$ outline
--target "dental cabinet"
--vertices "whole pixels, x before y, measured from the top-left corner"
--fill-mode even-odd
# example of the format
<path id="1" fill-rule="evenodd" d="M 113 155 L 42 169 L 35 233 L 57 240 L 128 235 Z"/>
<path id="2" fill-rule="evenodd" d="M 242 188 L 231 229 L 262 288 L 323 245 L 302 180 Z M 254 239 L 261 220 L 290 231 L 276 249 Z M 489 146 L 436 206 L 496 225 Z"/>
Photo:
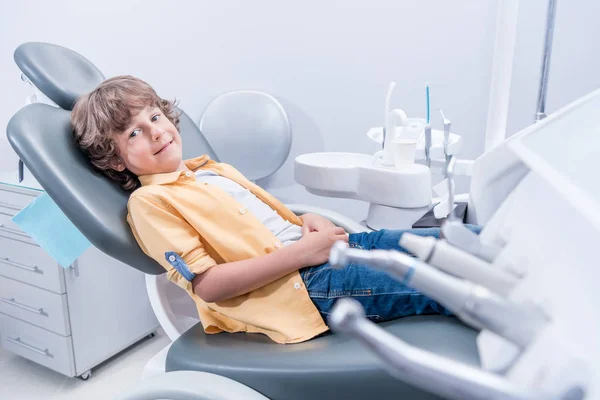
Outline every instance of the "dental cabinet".
<path id="1" fill-rule="evenodd" d="M 67 269 L 62 268 L 10 219 L 43 192 L 28 172 L 20 183 L 16 172 L 0 173 L 0 346 L 8 351 L 70 377 L 78 376 L 85 380 L 90 377 L 92 368 L 147 336 L 152 336 L 158 325 L 148 298 L 143 274 L 106 255 L 93 246 L 88 249 Z"/>

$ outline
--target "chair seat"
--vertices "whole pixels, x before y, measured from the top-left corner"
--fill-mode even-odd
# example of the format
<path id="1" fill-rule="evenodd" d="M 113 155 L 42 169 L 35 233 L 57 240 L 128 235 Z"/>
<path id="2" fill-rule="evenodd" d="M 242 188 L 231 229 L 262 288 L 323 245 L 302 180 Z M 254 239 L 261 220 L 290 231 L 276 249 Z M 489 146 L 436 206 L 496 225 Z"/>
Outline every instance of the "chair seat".
<path id="1" fill-rule="evenodd" d="M 166 371 L 192 370 L 213 373 L 233 379 L 250 387 L 273 400 L 320 399 L 438 399 L 434 395 L 422 391 L 394 378 L 383 369 L 381 361 L 364 346 L 346 335 L 329 333 L 304 343 L 287 345 L 276 344 L 264 335 L 243 333 L 207 335 L 198 323 L 176 340 L 170 348 L 166 363 Z M 413 316 L 379 324 L 384 329 L 414 346 L 470 365 L 479 366 L 479 358 L 475 341 L 477 332 L 466 326 L 455 318 L 442 316 Z"/>

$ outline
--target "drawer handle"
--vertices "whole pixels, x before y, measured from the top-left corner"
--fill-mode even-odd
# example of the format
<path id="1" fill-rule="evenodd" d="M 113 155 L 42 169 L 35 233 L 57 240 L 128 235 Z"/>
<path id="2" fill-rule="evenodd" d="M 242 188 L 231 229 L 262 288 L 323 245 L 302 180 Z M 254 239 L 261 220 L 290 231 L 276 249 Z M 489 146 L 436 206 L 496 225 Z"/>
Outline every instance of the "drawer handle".
<path id="1" fill-rule="evenodd" d="M 7 203 L 1 202 L 0 201 L 0 206 L 17 211 L 21 211 L 21 208 Z"/>
<path id="2" fill-rule="evenodd" d="M 0 258 L 0 263 L 3 263 L 9 265 L 26 270 L 32 272 L 36 273 L 43 274 L 43 271 L 41 269 L 34 265 L 33 267 L 18 263 L 14 261 L 12 261 L 7 257 L 3 257 L 5 258 Z"/>
<path id="3" fill-rule="evenodd" d="M 6 232 L 23 236 L 29 236 L 23 232 L 19 230 L 6 227 L 4 224 L 0 224 L 0 230 L 6 231 Z"/>
<path id="4" fill-rule="evenodd" d="M 43 308 L 34 308 L 23 304 L 16 301 L 14 297 L 9 299 L 5 298 L 0 298 L 0 300 L 4 303 L 23 309 L 27 311 L 45 316 L 49 315 L 45 312 L 44 312 Z"/>
<path id="5" fill-rule="evenodd" d="M 48 349 L 42 350 L 35 347 L 27 344 L 22 341 L 21 341 L 20 337 L 15 338 L 7 337 L 6 339 L 10 342 L 25 348 L 29 350 L 37 353 L 43 355 L 53 358 L 53 356 L 49 351 Z"/>

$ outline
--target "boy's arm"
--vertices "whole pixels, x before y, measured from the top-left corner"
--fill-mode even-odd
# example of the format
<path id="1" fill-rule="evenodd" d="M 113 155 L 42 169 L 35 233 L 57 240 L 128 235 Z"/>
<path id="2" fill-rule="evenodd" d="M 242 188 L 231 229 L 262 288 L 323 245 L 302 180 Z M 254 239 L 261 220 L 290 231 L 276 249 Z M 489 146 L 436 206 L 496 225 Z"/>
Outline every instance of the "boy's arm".
<path id="1" fill-rule="evenodd" d="M 254 290 L 308 265 L 307 254 L 303 244 L 295 243 L 263 256 L 218 265 L 206 252 L 201 242 L 198 232 L 176 213 L 169 210 L 157 199 L 138 195 L 130 199 L 128 220 L 135 238 L 144 252 L 162 265 L 167 271 L 169 279 L 185 289 L 189 289 L 206 302 L 216 302 L 228 299 Z M 168 260 L 170 252 L 179 255 L 185 264 L 175 268 Z"/>
<path id="2" fill-rule="evenodd" d="M 348 244 L 349 238 L 342 227 L 332 227 L 319 232 L 312 232 L 308 233 L 295 243 L 263 256 L 241 261 L 222 264 L 217 268 L 212 268 L 194 278 L 193 285 L 195 293 L 208 302 L 217 302 L 249 292 L 276 280 L 292 272 L 308 266 L 319 265 L 329 260 L 332 246 L 338 241 L 344 241 Z"/>
<path id="3" fill-rule="evenodd" d="M 245 260 L 221 264 L 216 268 L 212 268 L 197 276 L 192 281 L 194 293 L 207 302 L 217 302 L 250 292 L 308 265 L 306 258 L 306 252 L 300 243 L 297 242 L 266 255 Z"/>
<path id="4" fill-rule="evenodd" d="M 216 261 L 206 252 L 197 231 L 175 211 L 159 199 L 151 195 L 134 195 L 129 199 L 127 220 L 138 244 L 145 254 L 157 261 L 167 272 L 168 279 L 186 290 L 191 290 L 193 276 L 200 274 L 217 265 Z"/>

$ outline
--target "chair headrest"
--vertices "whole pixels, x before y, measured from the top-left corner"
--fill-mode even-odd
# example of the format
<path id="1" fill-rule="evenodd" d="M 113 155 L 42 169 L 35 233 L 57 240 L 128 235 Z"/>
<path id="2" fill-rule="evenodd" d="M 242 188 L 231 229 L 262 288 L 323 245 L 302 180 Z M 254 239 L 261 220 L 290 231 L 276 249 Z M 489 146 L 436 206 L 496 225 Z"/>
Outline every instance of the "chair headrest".
<path id="1" fill-rule="evenodd" d="M 14 52 L 14 60 L 25 76 L 34 85 L 45 95 L 64 110 L 71 110 L 76 100 L 82 95 L 89 92 L 105 80 L 104 74 L 88 60 L 79 54 L 67 48 L 53 44 L 37 42 L 28 42 L 20 45 Z"/>
<path id="2" fill-rule="evenodd" d="M 160 274 L 166 272 L 159 264 L 143 253 L 136 241 L 126 220 L 128 193 L 124 191 L 115 183 L 93 172 L 89 162 L 76 146 L 74 142 L 69 118 L 71 112 L 44 104 L 31 104 L 18 111 L 10 120 L 7 127 L 8 141 L 39 183 L 62 211 L 95 247 L 114 258 L 148 274 Z M 212 149 L 195 124 L 186 114 L 182 113 L 180 117 L 180 132 L 185 144 L 183 152 L 184 158 L 190 158 L 206 153 L 213 159 L 218 160 Z"/>
<path id="3" fill-rule="evenodd" d="M 204 110 L 199 125 L 200 129 L 211 144 L 216 152 L 221 155 L 222 162 L 234 165 L 250 180 L 258 180 L 269 176 L 274 173 L 284 164 L 290 152 L 292 141 L 291 127 L 288 116 L 280 102 L 272 96 L 266 93 L 248 90 L 239 90 L 222 94 L 211 101 Z"/>

